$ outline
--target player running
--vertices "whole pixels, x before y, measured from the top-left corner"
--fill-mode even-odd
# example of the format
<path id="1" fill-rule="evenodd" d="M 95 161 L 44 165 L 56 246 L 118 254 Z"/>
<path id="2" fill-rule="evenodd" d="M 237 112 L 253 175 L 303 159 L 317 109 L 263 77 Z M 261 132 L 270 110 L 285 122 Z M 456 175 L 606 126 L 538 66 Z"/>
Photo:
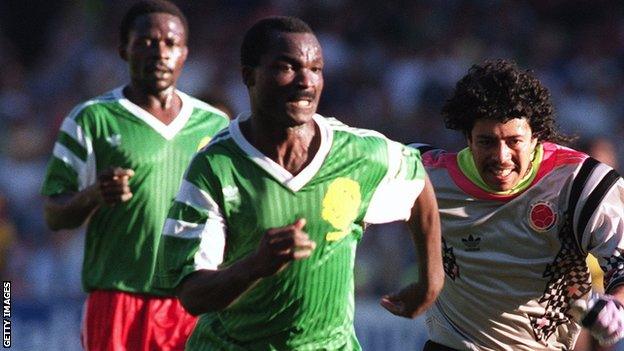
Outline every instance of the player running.
<path id="1" fill-rule="evenodd" d="M 84 289 L 89 293 L 83 325 L 83 345 L 88 350 L 181 350 L 197 319 L 183 310 L 172 290 L 152 286 L 158 245 L 167 211 L 178 188 L 184 171 L 194 153 L 217 132 L 227 126 L 229 120 L 223 113 L 177 90 L 175 86 L 187 56 L 187 20 L 174 4 L 160 0 L 138 2 L 125 14 L 120 27 L 120 55 L 129 65 L 130 83 L 79 105 L 64 120 L 49 164 L 42 193 L 48 196 L 45 212 L 48 224 L 54 230 L 77 227 L 88 221 L 82 277 Z"/>
<path id="2" fill-rule="evenodd" d="M 189 350 L 360 350 L 353 324 L 354 296 L 353 270 L 356 245 L 361 237 L 364 222 L 375 223 L 409 219 L 419 251 L 421 273 L 419 282 L 406 288 L 401 295 L 406 302 L 398 307 L 397 314 L 416 316 L 432 303 L 441 287 L 443 275 L 440 247 L 439 219 L 435 199 L 417 151 L 392 141 L 375 132 L 348 127 L 334 119 L 315 114 L 323 86 L 323 58 L 320 45 L 309 26 L 297 18 L 275 17 L 260 20 L 247 32 L 242 45 L 242 75 L 250 96 L 251 113 L 240 115 L 203 150 L 192 161 L 165 225 L 161 249 L 165 281 L 171 286 L 177 286 L 182 304 L 201 318 L 187 346 Z"/>

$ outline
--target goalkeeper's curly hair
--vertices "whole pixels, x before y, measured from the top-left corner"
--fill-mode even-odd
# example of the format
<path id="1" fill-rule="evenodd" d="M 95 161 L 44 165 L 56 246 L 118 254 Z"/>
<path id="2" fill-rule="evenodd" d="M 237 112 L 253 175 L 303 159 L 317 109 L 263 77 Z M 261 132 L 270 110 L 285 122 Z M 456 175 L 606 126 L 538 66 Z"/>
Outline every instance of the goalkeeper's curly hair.
<path id="1" fill-rule="evenodd" d="M 442 109 L 442 114 L 446 128 L 462 131 L 467 138 L 471 132 L 476 120 L 484 118 L 505 123 L 514 118 L 527 118 L 533 134 L 539 141 L 547 141 L 566 144 L 571 142 L 573 138 L 560 134 L 557 129 L 554 118 L 554 111 L 549 92 L 529 71 L 521 71 L 514 62 L 505 60 L 486 61 L 482 64 L 472 66 L 468 72 L 456 85 L 453 95 L 445 104 Z"/>

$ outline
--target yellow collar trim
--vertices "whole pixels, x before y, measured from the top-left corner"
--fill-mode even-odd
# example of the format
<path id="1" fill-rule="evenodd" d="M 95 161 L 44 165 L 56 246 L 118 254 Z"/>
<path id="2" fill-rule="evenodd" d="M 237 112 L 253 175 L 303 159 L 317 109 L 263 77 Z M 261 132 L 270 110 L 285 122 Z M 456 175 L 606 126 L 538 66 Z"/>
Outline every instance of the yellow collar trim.
<path id="1" fill-rule="evenodd" d="M 476 185 L 487 192 L 498 195 L 512 195 L 523 191 L 528 188 L 536 176 L 543 157 L 543 148 L 541 144 L 538 144 L 535 149 L 533 159 L 531 162 L 531 167 L 527 175 L 521 179 L 519 183 L 512 189 L 505 191 L 496 191 L 486 184 L 477 170 L 472 153 L 468 147 L 465 148 L 459 152 L 457 160 L 459 168 L 466 177 Z"/>

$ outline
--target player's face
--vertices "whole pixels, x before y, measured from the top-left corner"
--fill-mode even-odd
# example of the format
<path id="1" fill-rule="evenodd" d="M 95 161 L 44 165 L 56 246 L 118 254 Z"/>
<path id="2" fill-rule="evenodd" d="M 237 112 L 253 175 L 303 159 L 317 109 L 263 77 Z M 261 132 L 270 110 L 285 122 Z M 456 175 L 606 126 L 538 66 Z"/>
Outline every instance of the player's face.
<path id="1" fill-rule="evenodd" d="M 156 94 L 163 91 L 174 88 L 182 70 L 188 52 L 185 29 L 180 19 L 172 15 L 164 13 L 154 13 L 138 17 L 134 22 L 133 27 L 130 31 L 127 45 L 120 49 L 121 56 L 128 62 L 132 83 L 148 93 Z"/>
<path id="2" fill-rule="evenodd" d="M 272 121 L 280 125 L 289 126 L 301 125 L 311 120 L 317 109 L 324 82 L 322 71 L 324 65 L 321 47 L 315 36 L 310 33 L 276 33 L 268 52 L 262 55 L 259 66 L 250 69 L 251 78 L 246 78 L 246 82 L 250 90 L 253 112 L 268 117 Z"/>
<path id="3" fill-rule="evenodd" d="M 538 139 L 533 137 L 530 126 L 526 118 L 515 118 L 503 123 L 487 119 L 477 120 L 468 139 L 468 144 L 472 152 L 477 169 L 483 180 L 493 189 L 499 191 L 506 191 L 514 188 L 530 170 L 532 158 Z"/>

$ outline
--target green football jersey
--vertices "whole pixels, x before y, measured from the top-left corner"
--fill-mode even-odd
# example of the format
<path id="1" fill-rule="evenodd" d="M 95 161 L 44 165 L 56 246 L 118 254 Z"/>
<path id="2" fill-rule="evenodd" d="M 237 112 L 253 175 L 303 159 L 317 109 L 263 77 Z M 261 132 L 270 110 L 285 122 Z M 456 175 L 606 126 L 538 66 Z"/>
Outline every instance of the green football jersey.
<path id="1" fill-rule="evenodd" d="M 123 96 L 121 87 L 77 106 L 63 122 L 49 163 L 42 190 L 43 195 L 51 196 L 79 191 L 95 183 L 97 174 L 110 167 L 132 168 L 136 174 L 128 181 L 133 195 L 130 201 L 113 206 L 100 206 L 88 220 L 82 275 L 83 288 L 87 291 L 102 289 L 161 295 L 171 295 L 170 291 L 154 288 L 152 282 L 154 275 L 157 250 L 167 212 L 179 187 L 184 171 L 197 150 L 207 144 L 212 136 L 228 125 L 228 119 L 222 112 L 181 92 L 176 92 L 182 98 L 182 108 L 177 116 L 168 126 Z"/>
<path id="2" fill-rule="evenodd" d="M 310 164 L 294 176 L 253 147 L 240 132 L 239 121 L 250 117 L 241 116 L 216 136 L 206 148 L 196 155 L 188 169 L 165 224 L 159 259 L 159 276 L 166 287 L 176 287 L 186 275 L 200 269 L 217 269 L 229 266 L 255 251 L 261 238 L 268 229 L 292 224 L 298 218 L 306 218 L 305 230 L 318 245 L 309 258 L 292 262 L 277 274 L 262 279 L 224 310 L 202 315 L 186 348 L 197 350 L 360 350 L 353 328 L 354 298 L 353 270 L 356 246 L 363 232 L 363 224 L 408 219 L 414 202 L 424 186 L 424 173 L 419 152 L 389 140 L 376 132 L 348 127 L 335 120 L 316 115 L 315 120 L 321 132 L 320 148 Z"/>

